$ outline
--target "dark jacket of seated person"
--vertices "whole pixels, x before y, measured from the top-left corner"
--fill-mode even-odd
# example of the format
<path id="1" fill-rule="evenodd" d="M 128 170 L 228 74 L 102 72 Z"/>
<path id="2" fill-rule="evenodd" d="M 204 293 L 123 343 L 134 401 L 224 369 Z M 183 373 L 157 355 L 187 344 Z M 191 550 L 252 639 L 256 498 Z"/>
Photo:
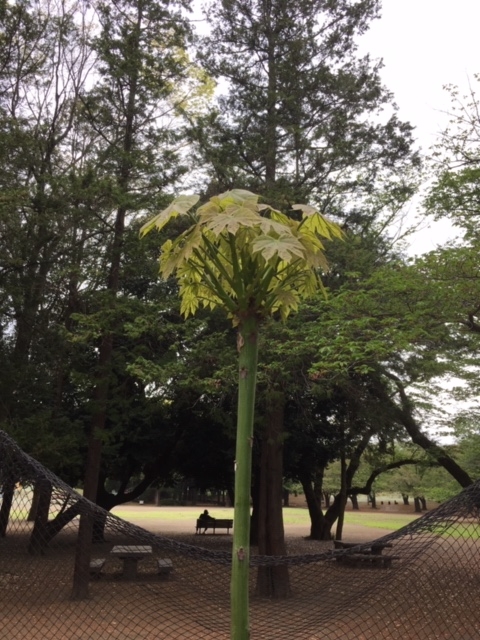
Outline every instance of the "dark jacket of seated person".
<path id="1" fill-rule="evenodd" d="M 208 527 L 208 525 L 214 521 L 214 518 L 210 516 L 208 510 L 205 509 L 203 513 L 201 513 L 198 519 L 200 522 L 200 528 L 204 528 L 203 534 L 207 531 Z"/>

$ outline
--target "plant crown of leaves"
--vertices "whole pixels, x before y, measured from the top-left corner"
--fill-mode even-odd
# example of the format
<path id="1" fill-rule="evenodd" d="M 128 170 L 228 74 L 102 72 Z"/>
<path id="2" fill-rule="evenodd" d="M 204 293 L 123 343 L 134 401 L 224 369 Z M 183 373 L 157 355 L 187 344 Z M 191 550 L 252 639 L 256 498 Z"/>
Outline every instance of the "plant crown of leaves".
<path id="1" fill-rule="evenodd" d="M 165 278 L 175 274 L 180 285 L 181 311 L 186 316 L 195 313 L 200 306 L 212 309 L 218 306 L 225 307 L 235 325 L 252 313 L 261 318 L 278 311 L 283 319 L 296 309 L 300 300 L 323 288 L 320 276 L 328 267 L 321 239 L 342 238 L 342 232 L 339 226 L 323 217 L 315 208 L 307 205 L 293 205 L 292 209 L 301 211 L 302 221 L 297 221 L 268 205 L 258 203 L 259 196 L 243 189 L 235 189 L 213 197 L 192 214 L 191 210 L 200 199 L 195 195 L 181 195 L 140 229 L 141 237 L 155 229 L 161 230 L 169 221 L 178 216 L 188 216 L 193 224 L 174 240 L 168 240 L 161 246 L 160 271 Z"/>

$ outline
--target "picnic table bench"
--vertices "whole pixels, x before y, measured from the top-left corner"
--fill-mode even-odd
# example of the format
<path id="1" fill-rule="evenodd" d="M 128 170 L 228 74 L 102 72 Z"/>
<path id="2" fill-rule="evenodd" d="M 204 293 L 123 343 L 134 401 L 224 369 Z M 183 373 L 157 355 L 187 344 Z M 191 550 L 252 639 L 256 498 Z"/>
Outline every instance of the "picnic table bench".
<path id="1" fill-rule="evenodd" d="M 221 519 L 211 518 L 207 520 L 201 519 L 197 519 L 196 524 L 196 534 L 200 533 L 202 529 L 213 529 L 213 533 L 214 535 L 217 529 L 227 529 L 227 535 L 233 526 L 233 519 Z"/>
<path id="2" fill-rule="evenodd" d="M 105 564 L 106 560 L 105 558 L 97 558 L 90 560 L 89 567 L 89 573 L 92 578 L 99 578 L 102 570 Z"/>
<path id="3" fill-rule="evenodd" d="M 158 558 L 157 560 L 158 574 L 163 578 L 168 578 L 170 574 L 173 569 L 173 563 L 171 559 L 167 558 Z"/>
<path id="4" fill-rule="evenodd" d="M 145 556 L 152 555 L 153 551 L 151 545 L 115 545 L 110 552 L 110 555 L 118 558 L 123 561 L 123 576 L 127 579 L 135 579 L 137 575 L 137 565 Z"/>
<path id="5" fill-rule="evenodd" d="M 389 554 L 383 555 L 383 549 L 393 547 L 393 543 L 373 543 L 369 544 L 361 543 L 346 542 L 334 540 L 334 549 L 353 549 L 357 547 L 361 547 L 354 553 L 350 553 L 336 556 L 336 561 L 342 564 L 350 566 L 365 566 L 386 568 L 390 568 L 394 559 L 399 559 L 399 556 L 394 556 Z"/>
<path id="6" fill-rule="evenodd" d="M 347 542 L 342 541 L 338 540 L 334 540 L 334 549 L 348 549 L 357 547 L 361 546 L 365 548 L 359 550 L 359 553 L 369 554 L 370 553 L 374 555 L 381 555 L 385 548 L 392 548 L 394 544 L 390 543 L 375 542 L 371 543 Z"/>
<path id="7" fill-rule="evenodd" d="M 169 558 L 157 558 L 156 562 L 159 576 L 163 578 L 168 578 L 173 568 L 173 561 Z M 96 558 L 90 560 L 89 566 L 89 570 L 91 578 L 99 578 L 104 566 L 106 562 L 106 558 Z M 129 573 L 127 577 L 136 577 L 136 570 L 133 575 Z M 137 554 L 136 559 L 142 559 Z M 120 558 L 125 559 L 124 555 Z"/>

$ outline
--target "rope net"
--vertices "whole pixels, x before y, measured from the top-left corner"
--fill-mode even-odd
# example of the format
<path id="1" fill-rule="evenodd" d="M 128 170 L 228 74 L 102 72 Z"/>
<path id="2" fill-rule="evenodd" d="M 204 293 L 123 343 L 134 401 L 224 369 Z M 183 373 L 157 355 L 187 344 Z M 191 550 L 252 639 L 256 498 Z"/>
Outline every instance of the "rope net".
<path id="1" fill-rule="evenodd" d="M 0 431 L 0 638 L 11 640 L 142 640 L 229 640 L 230 536 L 160 536 L 125 521 L 89 502 L 24 452 L 9 436 Z M 333 542 L 318 543 L 318 552 L 282 557 L 258 556 L 252 550 L 250 576 L 250 623 L 252 640 L 367 640 L 402 639 L 471 640 L 480 638 L 480 611 L 477 605 L 480 582 L 479 527 L 480 484 L 476 483 L 449 501 L 396 532 L 353 548 L 335 549 Z M 259 596 L 259 584 L 268 579 L 281 585 L 282 598 Z M 93 527 L 93 535 L 78 535 L 82 527 Z M 208 546 L 215 539 L 215 549 Z"/>

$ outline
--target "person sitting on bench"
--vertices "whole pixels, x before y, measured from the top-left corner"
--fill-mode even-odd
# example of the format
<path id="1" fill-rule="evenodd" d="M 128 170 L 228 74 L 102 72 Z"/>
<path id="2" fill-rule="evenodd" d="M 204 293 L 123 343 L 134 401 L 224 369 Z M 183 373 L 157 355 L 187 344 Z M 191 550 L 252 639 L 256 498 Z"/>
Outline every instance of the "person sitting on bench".
<path id="1" fill-rule="evenodd" d="M 204 527 L 204 529 L 203 534 L 204 532 L 204 535 L 208 528 L 208 524 L 214 520 L 209 514 L 208 510 L 206 508 L 203 513 L 198 518 L 201 524 L 200 528 Z"/>

